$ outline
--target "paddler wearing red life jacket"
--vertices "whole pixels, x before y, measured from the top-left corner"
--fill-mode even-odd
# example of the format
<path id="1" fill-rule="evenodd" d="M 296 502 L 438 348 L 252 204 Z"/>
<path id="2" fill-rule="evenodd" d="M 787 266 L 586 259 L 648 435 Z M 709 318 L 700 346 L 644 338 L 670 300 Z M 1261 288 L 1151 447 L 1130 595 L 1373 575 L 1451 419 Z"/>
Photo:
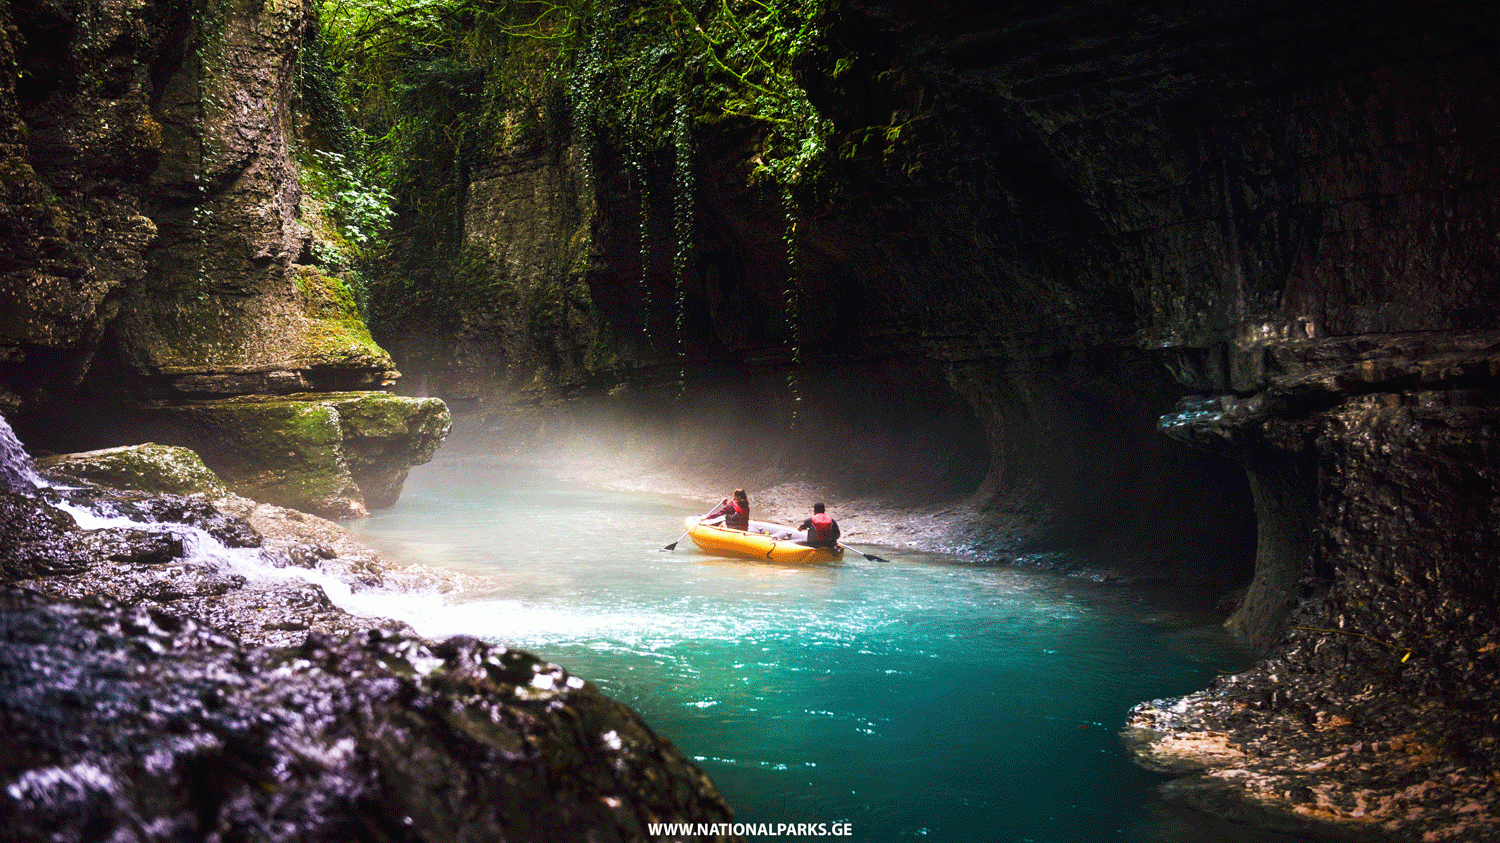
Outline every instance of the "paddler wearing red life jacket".
<path id="1" fill-rule="evenodd" d="M 748 530 L 750 521 L 748 497 L 743 489 L 736 489 L 733 493 L 733 498 L 727 498 L 722 501 L 720 506 L 703 519 L 708 520 L 724 515 L 724 526 L 731 529 Z"/>
<path id="2" fill-rule="evenodd" d="M 815 547 L 824 547 L 831 548 L 836 547 L 841 534 L 836 521 L 826 514 L 823 502 L 818 502 L 813 505 L 814 514 L 800 525 L 799 529 L 807 532 L 806 544 Z"/>

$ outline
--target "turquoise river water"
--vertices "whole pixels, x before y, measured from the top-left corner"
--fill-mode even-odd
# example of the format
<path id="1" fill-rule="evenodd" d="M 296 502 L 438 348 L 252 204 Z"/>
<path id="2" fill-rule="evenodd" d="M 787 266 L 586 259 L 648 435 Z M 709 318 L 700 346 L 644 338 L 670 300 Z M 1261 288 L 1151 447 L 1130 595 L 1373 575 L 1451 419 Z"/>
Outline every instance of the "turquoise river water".
<path id="1" fill-rule="evenodd" d="M 363 539 L 395 559 L 458 572 L 462 587 L 446 595 L 413 595 L 402 610 L 406 620 L 430 638 L 463 633 L 527 649 L 590 680 L 635 710 L 708 771 L 744 823 L 848 823 L 859 841 L 1167 841 L 1244 839 L 1224 829 L 1188 828 L 1154 804 L 1149 791 L 1161 778 L 1131 764 L 1117 733 L 1136 702 L 1194 691 L 1246 661 L 1214 627 L 1194 628 L 1142 594 L 1012 566 L 981 566 L 946 556 L 868 547 L 889 563 L 853 557 L 833 566 L 797 567 L 715 558 L 682 541 L 672 553 L 661 549 L 680 534 L 682 519 L 714 502 L 592 488 L 479 458 L 442 455 L 413 471 L 399 504 L 354 526 Z"/>

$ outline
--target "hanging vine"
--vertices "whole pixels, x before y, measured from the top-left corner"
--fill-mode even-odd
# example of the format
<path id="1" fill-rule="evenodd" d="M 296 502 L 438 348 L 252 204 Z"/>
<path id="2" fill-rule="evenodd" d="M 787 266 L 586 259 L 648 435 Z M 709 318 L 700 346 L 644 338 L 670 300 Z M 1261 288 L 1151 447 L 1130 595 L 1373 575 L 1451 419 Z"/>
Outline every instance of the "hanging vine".
<path id="1" fill-rule="evenodd" d="M 340 74 L 339 92 L 355 127 L 358 151 L 377 184 L 392 195 L 399 216 L 392 231 L 386 307 L 430 312 L 462 298 L 462 203 L 469 168 L 528 126 L 559 126 L 587 151 L 580 158 L 585 194 L 594 194 L 600 151 L 619 150 L 639 201 L 641 344 L 670 354 L 677 367 L 679 386 L 685 381 L 687 304 L 695 219 L 694 140 L 702 126 L 736 120 L 753 129 L 758 145 L 748 180 L 789 203 L 787 320 L 794 366 L 802 352 L 796 330 L 795 197 L 822 176 L 834 128 L 811 103 L 797 76 L 809 63 L 820 61 L 821 29 L 837 0 L 318 0 L 325 63 Z M 663 287 L 651 277 L 652 237 L 670 237 L 671 338 L 651 336 Z M 670 183 L 656 186 L 651 179 L 670 163 Z M 566 118 L 547 112 L 554 100 Z M 670 219 L 650 210 L 669 208 Z"/>
<path id="2" fill-rule="evenodd" d="M 193 297 L 200 303 L 207 301 L 211 284 L 209 266 L 213 257 L 212 237 L 214 224 L 213 183 L 221 158 L 222 142 L 215 128 L 228 107 L 224 98 L 222 78 L 227 61 L 226 33 L 227 20 L 222 0 L 209 0 L 194 17 L 193 55 L 196 62 L 198 95 L 196 121 L 198 163 L 192 175 L 194 196 L 189 222 L 197 242 L 197 271 Z"/>
<path id="3" fill-rule="evenodd" d="M 800 285 L 798 274 L 798 241 L 797 230 L 798 220 L 797 205 L 788 187 L 783 194 L 783 201 L 786 212 L 786 225 L 783 234 L 787 264 L 787 279 L 783 297 L 784 315 L 788 328 L 788 340 L 790 344 L 791 364 L 786 377 L 787 385 L 791 399 L 791 410 L 789 414 L 789 426 L 795 430 L 798 417 L 798 409 L 802 398 L 798 376 L 801 359 Z"/>
<path id="4" fill-rule="evenodd" d="M 635 178 L 635 184 L 638 195 L 638 254 L 640 262 L 640 272 L 638 278 L 641 301 L 641 340 L 643 349 L 651 345 L 650 327 L 654 308 L 650 282 L 651 191 L 648 156 L 643 133 L 636 127 L 627 137 L 626 152 L 630 169 Z M 638 110 L 632 116 L 632 121 L 642 121 L 650 118 Z"/>
<path id="5" fill-rule="evenodd" d="M 686 392 L 686 349 L 685 340 L 686 298 L 685 287 L 695 222 L 694 209 L 693 146 L 689 132 L 687 104 L 680 100 L 674 109 L 673 228 L 676 241 L 672 264 L 675 299 L 675 320 L 676 354 L 678 366 L 678 391 L 680 396 Z"/>

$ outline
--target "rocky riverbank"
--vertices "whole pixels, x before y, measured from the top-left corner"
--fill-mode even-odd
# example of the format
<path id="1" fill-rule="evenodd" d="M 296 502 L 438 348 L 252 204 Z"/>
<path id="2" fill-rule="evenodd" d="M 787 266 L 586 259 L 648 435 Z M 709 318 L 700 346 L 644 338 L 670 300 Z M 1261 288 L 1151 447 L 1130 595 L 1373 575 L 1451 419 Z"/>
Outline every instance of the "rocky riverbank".
<path id="1" fill-rule="evenodd" d="M 640 840 L 655 821 L 726 822 L 733 815 L 704 773 L 635 715 L 577 676 L 525 653 L 464 638 L 431 643 L 390 619 L 354 616 L 330 600 L 330 593 L 443 587 L 434 573 L 390 567 L 332 521 L 235 496 L 191 488 L 196 477 L 214 492 L 224 488 L 183 449 L 156 449 L 158 470 L 136 477 L 179 487 L 178 494 L 106 488 L 76 476 L 48 472 L 49 486 L 29 488 L 30 468 L 7 472 L 0 502 L 0 715 L 19 747 L 0 771 L 0 839 L 259 840 Z M 95 468 L 110 455 L 82 458 Z"/>
<path id="2" fill-rule="evenodd" d="M 1132 711 L 1122 735 L 1139 764 L 1177 777 L 1160 788 L 1165 800 L 1245 823 L 1328 841 L 1492 841 L 1500 838 L 1500 719 L 1489 678 L 1497 666 L 1500 638 L 1494 631 L 1465 640 L 1436 634 L 1408 646 L 1352 629 L 1304 626 L 1315 621 L 1306 612 L 1295 619 L 1285 647 L 1250 670 L 1218 679 L 1210 688 L 1181 698 L 1144 702 Z"/>

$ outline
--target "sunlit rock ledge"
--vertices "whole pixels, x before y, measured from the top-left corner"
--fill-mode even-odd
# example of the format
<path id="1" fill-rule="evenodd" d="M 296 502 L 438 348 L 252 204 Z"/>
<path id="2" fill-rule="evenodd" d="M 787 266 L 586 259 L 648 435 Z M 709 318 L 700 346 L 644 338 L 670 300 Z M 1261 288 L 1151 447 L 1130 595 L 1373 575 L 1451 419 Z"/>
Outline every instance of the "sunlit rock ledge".
<path id="1" fill-rule="evenodd" d="M 447 406 L 437 398 L 412 398 L 384 392 L 345 392 L 341 393 L 302 393 L 284 396 L 247 396 L 207 401 L 157 402 L 139 410 L 142 438 L 191 448 L 239 495 L 332 518 L 353 517 L 396 503 L 410 467 L 430 460 L 452 425 Z"/>

